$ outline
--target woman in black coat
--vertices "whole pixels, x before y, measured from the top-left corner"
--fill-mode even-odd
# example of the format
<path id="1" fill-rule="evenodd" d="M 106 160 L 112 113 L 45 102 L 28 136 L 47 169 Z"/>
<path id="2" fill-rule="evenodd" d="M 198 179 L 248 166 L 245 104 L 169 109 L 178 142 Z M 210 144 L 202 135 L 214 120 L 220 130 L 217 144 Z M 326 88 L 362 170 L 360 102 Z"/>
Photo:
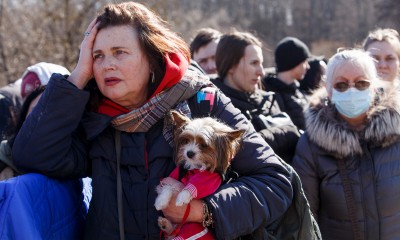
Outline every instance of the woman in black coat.
<path id="1" fill-rule="evenodd" d="M 188 69 L 190 56 L 186 43 L 176 33 L 172 32 L 158 16 L 139 3 L 126 2 L 106 6 L 103 12 L 88 27 L 81 45 L 79 63 L 69 76 L 53 75 L 38 104 L 27 119 L 17 137 L 13 149 L 13 158 L 18 168 L 26 172 L 36 172 L 59 178 L 74 178 L 88 175 L 92 177 L 93 194 L 87 218 L 85 239 L 119 239 L 124 236 L 128 239 L 159 239 L 161 234 L 156 220 L 162 214 L 177 224 L 181 222 L 187 206 L 178 207 L 173 203 L 161 212 L 155 210 L 156 187 L 162 178 L 167 177 L 174 168 L 171 125 L 163 120 L 172 108 L 190 117 L 198 117 L 205 114 L 198 111 L 195 107 L 204 102 L 209 102 L 208 114 L 236 128 L 246 130 L 241 150 L 232 161 L 232 169 L 239 173 L 239 178 L 220 187 L 216 193 L 201 200 L 195 199 L 190 202 L 190 212 L 186 221 L 204 223 L 214 232 L 217 239 L 234 239 L 244 235 L 258 234 L 256 238 L 261 239 L 265 227 L 281 216 L 287 210 L 292 198 L 291 175 L 262 138 L 256 134 L 244 116 L 202 75 Z M 92 94 L 84 89 L 94 75 L 90 85 Z M 207 100 L 196 98 L 207 94 Z M 121 146 L 121 150 L 117 157 L 117 146 Z"/>
<path id="2" fill-rule="evenodd" d="M 264 91 L 259 88 L 260 82 L 263 75 L 263 58 L 261 48 L 261 43 L 254 35 L 244 32 L 233 32 L 222 36 L 217 48 L 216 58 L 216 62 L 219 78 L 215 79 L 213 82 L 222 92 L 230 98 L 234 106 L 240 109 L 243 114 L 251 121 L 255 128 L 279 156 L 288 163 L 291 163 L 300 133 L 287 114 L 281 112 L 276 100 L 274 92 L 268 92 Z"/>

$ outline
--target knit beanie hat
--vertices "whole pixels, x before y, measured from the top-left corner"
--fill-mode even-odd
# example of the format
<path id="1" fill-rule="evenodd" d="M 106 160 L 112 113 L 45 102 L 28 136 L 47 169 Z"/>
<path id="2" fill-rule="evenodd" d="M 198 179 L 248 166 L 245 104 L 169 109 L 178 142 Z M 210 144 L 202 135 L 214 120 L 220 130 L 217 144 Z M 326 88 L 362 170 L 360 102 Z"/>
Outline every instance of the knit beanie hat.
<path id="1" fill-rule="evenodd" d="M 286 71 L 292 69 L 305 60 L 310 57 L 310 53 L 308 47 L 300 40 L 296 38 L 292 37 L 286 37 L 280 41 L 277 46 L 275 50 L 275 56 L 276 68 L 277 72 Z"/>
<path id="2" fill-rule="evenodd" d="M 29 66 L 25 71 L 22 76 L 21 95 L 24 99 L 28 95 L 39 86 L 47 84 L 50 78 L 53 73 L 59 73 L 65 75 L 69 75 L 70 73 L 65 67 L 56 64 L 44 62 L 42 62 Z"/>

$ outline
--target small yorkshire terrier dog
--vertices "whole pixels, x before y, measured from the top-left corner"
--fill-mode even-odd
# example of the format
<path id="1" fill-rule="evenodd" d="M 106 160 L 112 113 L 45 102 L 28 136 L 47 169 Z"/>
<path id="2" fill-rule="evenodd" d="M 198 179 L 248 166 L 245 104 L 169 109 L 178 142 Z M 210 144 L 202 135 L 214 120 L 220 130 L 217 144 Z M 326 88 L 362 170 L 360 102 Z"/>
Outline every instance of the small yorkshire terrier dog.
<path id="1" fill-rule="evenodd" d="M 177 166 L 170 175 L 162 180 L 156 189 L 158 195 L 155 202 L 155 206 L 157 210 L 161 210 L 167 207 L 174 193 L 178 193 L 175 204 L 181 206 L 188 204 L 193 198 L 200 199 L 205 197 L 215 192 L 222 182 L 222 177 L 226 172 L 232 159 L 239 150 L 244 130 L 235 130 L 223 123 L 210 117 L 190 119 L 173 110 L 171 114 L 172 121 L 175 126 L 175 147 L 176 152 L 175 161 Z M 200 223 L 185 223 L 185 218 L 181 225 L 177 224 L 172 224 L 167 218 L 159 217 L 158 222 L 161 229 L 168 237 L 168 239 L 186 239 L 197 234 L 204 235 L 201 239 L 214 239 L 211 233 Z"/>

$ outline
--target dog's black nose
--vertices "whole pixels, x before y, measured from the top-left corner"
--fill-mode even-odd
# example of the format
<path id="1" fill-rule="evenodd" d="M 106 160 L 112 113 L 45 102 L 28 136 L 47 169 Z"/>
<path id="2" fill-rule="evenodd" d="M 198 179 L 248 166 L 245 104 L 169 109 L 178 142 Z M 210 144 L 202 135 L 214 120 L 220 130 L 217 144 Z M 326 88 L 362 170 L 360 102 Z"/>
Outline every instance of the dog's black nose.
<path id="1" fill-rule="evenodd" d="M 187 157 L 191 158 L 196 154 L 192 151 L 188 151 L 186 155 L 187 155 Z"/>

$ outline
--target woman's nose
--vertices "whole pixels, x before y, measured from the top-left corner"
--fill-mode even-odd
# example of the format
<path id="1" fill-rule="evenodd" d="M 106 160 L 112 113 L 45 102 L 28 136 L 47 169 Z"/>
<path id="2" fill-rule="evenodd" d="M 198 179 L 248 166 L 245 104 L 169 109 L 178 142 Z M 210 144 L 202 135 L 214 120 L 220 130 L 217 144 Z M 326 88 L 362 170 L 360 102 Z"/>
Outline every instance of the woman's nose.
<path id="1" fill-rule="evenodd" d="M 260 65 L 257 69 L 257 75 L 260 76 L 264 76 L 264 69 L 262 65 Z"/>
<path id="2" fill-rule="evenodd" d="M 387 64 L 385 60 L 378 60 L 377 64 L 379 65 L 377 66 L 382 68 L 387 66 Z"/>
<path id="3" fill-rule="evenodd" d="M 103 61 L 103 66 L 105 70 L 114 70 L 116 69 L 116 65 L 114 61 L 115 60 L 111 60 L 113 59 L 109 57 L 106 57 L 104 63 Z"/>

